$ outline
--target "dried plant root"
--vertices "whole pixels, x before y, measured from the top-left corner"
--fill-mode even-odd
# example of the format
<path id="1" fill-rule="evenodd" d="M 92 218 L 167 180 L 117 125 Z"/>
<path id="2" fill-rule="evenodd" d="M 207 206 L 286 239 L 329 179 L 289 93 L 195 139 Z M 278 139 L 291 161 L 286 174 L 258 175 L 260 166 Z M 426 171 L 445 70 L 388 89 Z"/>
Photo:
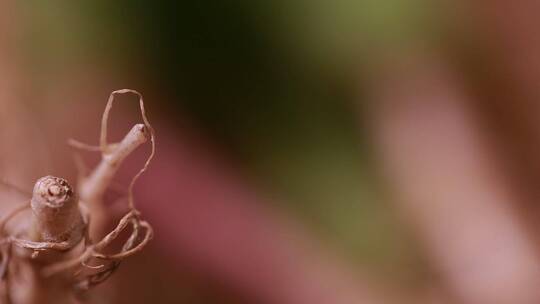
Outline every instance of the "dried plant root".
<path id="1" fill-rule="evenodd" d="M 79 154 L 75 157 L 80 179 L 76 193 L 67 181 L 61 178 L 50 176 L 43 177 L 36 182 L 30 202 L 15 209 L 0 220 L 0 281 L 3 292 L 2 296 L 9 300 L 7 281 L 14 246 L 32 252 L 29 260 L 37 257 L 40 252 L 58 252 L 47 263 L 38 267 L 35 275 L 43 280 L 48 280 L 53 276 L 64 273 L 69 270 L 75 271 L 70 281 L 74 291 L 83 291 L 104 281 L 118 268 L 122 260 L 142 250 L 153 237 L 153 230 L 149 223 L 141 219 L 141 214 L 135 207 L 133 196 L 134 183 L 148 167 L 155 153 L 154 130 L 147 119 L 141 94 L 135 91 L 126 89 L 112 92 L 109 98 L 102 117 L 99 146 L 93 146 L 74 140 L 69 140 L 68 144 L 78 149 L 93 152 L 100 152 L 102 157 L 100 162 L 94 170 L 88 171 Z M 119 143 L 107 143 L 108 120 L 116 95 L 130 93 L 138 96 L 143 123 L 135 125 Z M 108 188 L 120 192 L 125 192 L 128 204 L 128 211 L 118 223 L 116 227 L 97 242 L 92 241 L 91 227 L 103 228 L 103 217 L 109 217 L 103 201 L 103 195 Z M 123 160 L 149 139 L 151 146 L 151 151 L 142 168 L 134 175 L 125 191 L 119 190 L 113 179 Z M 7 223 L 30 207 L 32 212 L 30 228 L 23 233 L 8 233 L 6 229 Z M 108 253 L 107 248 L 113 244 L 126 229 L 131 230 L 130 234 L 119 251 L 115 253 Z M 28 256 L 20 256 L 19 259 L 28 259 Z"/>
<path id="2" fill-rule="evenodd" d="M 100 204 L 104 193 L 107 189 L 115 186 L 112 180 L 122 161 L 134 150 L 149 139 L 151 143 L 151 151 L 143 166 L 131 180 L 127 190 L 128 212 L 120 221 L 115 229 L 109 233 L 100 241 L 87 247 L 81 255 L 72 260 L 58 263 L 45 268 L 43 274 L 49 276 L 79 265 L 91 269 L 100 269 L 80 282 L 86 281 L 86 286 L 94 285 L 110 275 L 119 265 L 120 261 L 140 251 L 150 240 L 153 236 L 153 229 L 147 222 L 140 220 L 140 212 L 135 208 L 133 196 L 133 187 L 138 178 L 148 167 L 155 153 L 155 145 L 154 130 L 146 115 L 142 95 L 136 91 L 124 89 L 113 92 L 109 98 L 102 117 L 99 146 L 94 146 L 70 139 L 69 144 L 76 148 L 88 151 L 100 151 L 103 159 L 93 172 L 83 178 L 80 184 L 81 200 L 90 206 Z M 114 102 L 114 97 L 118 94 L 124 94 L 131 93 L 138 96 L 141 115 L 144 124 L 136 124 L 119 143 L 110 144 L 107 140 L 109 115 Z M 121 251 L 115 254 L 105 254 L 101 252 L 110 245 L 130 223 L 132 227 L 132 233 L 123 246 Z M 97 266 L 89 266 L 90 259 L 98 259 L 110 262 L 108 266 L 104 264 Z M 140 241 L 139 240 L 141 227 L 145 232 Z"/>
<path id="3" fill-rule="evenodd" d="M 43 275 L 49 276 L 80 265 L 87 269 L 98 271 L 88 274 L 78 281 L 77 288 L 82 290 L 101 283 L 117 269 L 122 260 L 138 252 L 144 248 L 153 236 L 153 231 L 148 222 L 140 220 L 140 212 L 135 208 L 133 196 L 133 187 L 138 178 L 148 167 L 155 153 L 155 145 L 154 130 L 146 116 L 142 95 L 134 90 L 119 90 L 113 92 L 109 98 L 102 117 L 99 147 L 72 140 L 68 143 L 74 147 L 88 151 L 100 151 L 102 155 L 102 160 L 95 170 L 83 178 L 80 184 L 81 200 L 90 206 L 102 203 L 103 194 L 109 187 L 119 191 L 112 180 L 122 161 L 134 150 L 149 139 L 151 144 L 151 151 L 143 166 L 135 175 L 130 182 L 127 190 L 128 212 L 119 222 L 116 228 L 103 237 L 100 241 L 94 244 L 89 244 L 82 253 L 74 259 L 51 265 L 43 269 Z M 109 115 L 116 95 L 130 93 L 137 95 L 139 99 L 139 103 L 143 124 L 136 124 L 120 142 L 110 144 L 107 140 Z M 103 250 L 111 244 L 131 223 L 132 230 L 131 234 L 119 252 L 115 254 L 104 254 Z M 98 266 L 89 266 L 91 259 L 97 259 L 106 263 Z M 141 238 L 141 228 L 145 230 Z"/>

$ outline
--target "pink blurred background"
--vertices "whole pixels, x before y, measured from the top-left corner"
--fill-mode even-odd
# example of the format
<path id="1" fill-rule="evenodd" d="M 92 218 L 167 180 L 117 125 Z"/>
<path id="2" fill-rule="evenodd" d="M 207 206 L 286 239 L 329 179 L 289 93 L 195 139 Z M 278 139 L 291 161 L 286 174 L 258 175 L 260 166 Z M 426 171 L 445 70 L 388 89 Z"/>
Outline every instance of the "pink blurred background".
<path id="1" fill-rule="evenodd" d="M 143 92 L 149 117 L 157 132 L 157 156 L 136 187 L 136 203 L 157 231 L 149 249 L 125 262 L 110 282 L 96 290 L 101 303 L 270 303 L 282 304 L 415 303 L 540 303 L 540 252 L 537 223 L 540 167 L 540 31 L 539 4 L 534 1 L 436 1 L 420 0 L 254 1 L 228 0 L 190 3 L 179 1 L 0 1 L 0 178 L 30 190 L 34 180 L 48 174 L 76 178 L 71 151 L 64 142 L 70 137 L 97 143 L 100 115 L 110 91 L 128 87 Z M 125 96 L 114 106 L 111 133 L 118 138 L 139 118 L 134 98 Z M 143 148 L 127 160 L 117 180 L 124 186 L 142 163 L 148 148 Z M 23 199 L 5 186 L 0 191 L 2 213 Z M 124 207 L 110 193 L 111 213 L 119 217 Z M 97 155 L 84 154 L 88 163 L 96 163 Z"/>

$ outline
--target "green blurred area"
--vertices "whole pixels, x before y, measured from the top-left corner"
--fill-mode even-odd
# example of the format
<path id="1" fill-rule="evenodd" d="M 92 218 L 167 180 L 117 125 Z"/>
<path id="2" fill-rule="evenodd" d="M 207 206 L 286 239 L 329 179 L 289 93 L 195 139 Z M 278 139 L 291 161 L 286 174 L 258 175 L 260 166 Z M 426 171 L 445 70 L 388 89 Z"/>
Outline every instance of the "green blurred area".
<path id="1" fill-rule="evenodd" d="M 418 276 L 421 266 L 412 239 L 402 225 L 387 197 L 386 189 L 379 182 L 367 131 L 362 120 L 362 69 L 378 59 L 379 51 L 398 52 L 410 40 L 435 38 L 439 30 L 430 6 L 419 0 L 364 1 L 344 0 L 253 1 L 241 0 L 203 1 L 69 1 L 65 0 L 47 1 L 28 0 L 20 3 L 26 21 L 21 40 L 36 82 L 46 86 L 46 77 L 60 67 L 85 62 L 97 62 L 114 70 L 123 70 L 142 75 L 150 90 L 160 90 L 175 97 L 161 104 L 163 113 L 188 113 L 207 134 L 231 151 L 251 175 L 257 177 L 264 188 L 279 196 L 284 208 L 300 219 L 323 240 L 356 263 L 373 266 L 373 270 L 388 276 L 398 273 L 408 279 Z"/>

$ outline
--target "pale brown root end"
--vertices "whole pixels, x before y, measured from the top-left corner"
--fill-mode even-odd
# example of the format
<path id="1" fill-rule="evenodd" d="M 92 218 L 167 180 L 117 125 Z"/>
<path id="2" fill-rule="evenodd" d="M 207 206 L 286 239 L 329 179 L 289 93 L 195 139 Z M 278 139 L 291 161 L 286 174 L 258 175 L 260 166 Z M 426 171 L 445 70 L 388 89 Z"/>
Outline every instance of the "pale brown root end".
<path id="1" fill-rule="evenodd" d="M 71 243 L 80 241 L 85 227 L 79 207 L 78 200 L 72 188 L 66 180 L 61 178 L 50 176 L 46 176 L 39 179 L 35 184 L 31 201 L 31 206 L 33 213 L 33 231 L 31 238 L 35 241 L 53 242 L 58 243 L 63 242 L 67 242 Z"/>

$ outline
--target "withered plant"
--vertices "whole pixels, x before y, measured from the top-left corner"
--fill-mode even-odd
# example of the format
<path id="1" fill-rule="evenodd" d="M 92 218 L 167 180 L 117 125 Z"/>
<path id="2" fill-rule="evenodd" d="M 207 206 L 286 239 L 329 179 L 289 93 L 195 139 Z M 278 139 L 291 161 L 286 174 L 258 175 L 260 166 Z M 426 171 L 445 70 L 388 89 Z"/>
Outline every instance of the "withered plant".
<path id="1" fill-rule="evenodd" d="M 122 89 L 111 93 L 102 116 L 99 146 L 93 146 L 74 140 L 67 141 L 73 148 L 101 153 L 101 160 L 93 170 L 88 170 L 78 153 L 75 158 L 79 174 L 77 186 L 73 187 L 63 177 L 45 176 L 36 181 L 32 193 L 16 188 L 29 197 L 28 201 L 13 209 L 0 220 L 0 281 L 1 303 L 14 304 L 57 303 L 75 303 L 84 302 L 84 295 L 88 289 L 106 280 L 119 266 L 122 260 L 142 250 L 154 235 L 150 225 L 141 218 L 141 214 L 134 205 L 133 188 L 138 178 L 148 167 L 155 153 L 154 131 L 146 116 L 143 99 L 140 93 L 134 90 Z M 115 174 L 126 157 L 148 140 L 151 145 L 151 152 L 141 169 L 134 175 L 125 192 L 128 206 L 127 212 L 111 232 L 106 231 L 110 216 L 103 198 L 106 190 L 112 186 Z M 107 130 L 110 112 L 117 94 L 134 93 L 138 98 L 143 123 L 134 125 L 120 142 L 110 144 L 107 140 Z M 125 239 L 120 236 L 124 234 L 129 236 Z"/>

